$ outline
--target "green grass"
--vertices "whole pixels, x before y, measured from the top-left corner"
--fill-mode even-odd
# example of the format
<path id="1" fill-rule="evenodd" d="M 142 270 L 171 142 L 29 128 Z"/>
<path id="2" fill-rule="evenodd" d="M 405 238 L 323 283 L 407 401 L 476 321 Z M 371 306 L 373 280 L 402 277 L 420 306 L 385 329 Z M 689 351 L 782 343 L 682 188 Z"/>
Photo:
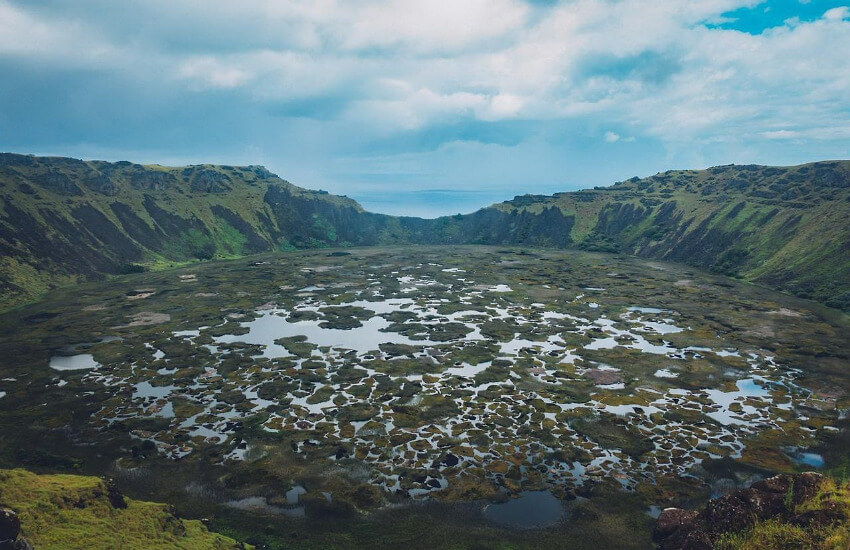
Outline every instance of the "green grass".
<path id="1" fill-rule="evenodd" d="M 0 311 L 34 300 L 48 289 L 85 279 L 117 273 L 129 263 L 155 270 L 188 261 L 239 257 L 254 250 L 407 244 L 514 244 L 575 247 L 677 261 L 755 282 L 850 312 L 850 256 L 845 252 L 850 238 L 850 161 L 831 161 L 791 167 L 729 166 L 697 171 L 673 171 L 593 189 L 547 196 L 524 196 L 466 216 L 422 220 L 367 214 L 356 202 L 345 197 L 300 188 L 257 167 L 212 166 L 168 167 L 4 154 L 0 175 L 0 243 L 7 259 L 0 267 Z M 114 204 L 125 205 L 138 220 L 135 229 L 125 226 L 113 210 Z M 80 207 L 92 208 L 103 227 L 87 227 L 77 214 Z M 561 210 L 563 228 L 540 218 L 551 206 Z M 223 183 L 213 191 L 196 185 L 200 172 Z M 105 194 L 91 179 L 93 173 L 113 187 Z M 241 218 L 232 224 L 223 219 L 218 206 Z M 169 183 L 152 187 L 147 180 L 165 177 Z M 149 209 L 149 199 L 164 212 L 159 218 Z M 126 244 L 122 247 L 110 241 L 110 236 Z"/>
<path id="2" fill-rule="evenodd" d="M 200 521 L 176 518 L 168 505 L 126 499 L 127 508 L 114 508 L 107 497 L 107 487 L 104 481 L 95 477 L 68 475 L 39 475 L 23 470 L 0 470 L 0 503 L 16 511 L 21 521 L 23 537 L 39 549 L 112 549 L 141 550 L 150 548 L 198 550 L 238 548 L 235 540 L 209 531 Z"/>

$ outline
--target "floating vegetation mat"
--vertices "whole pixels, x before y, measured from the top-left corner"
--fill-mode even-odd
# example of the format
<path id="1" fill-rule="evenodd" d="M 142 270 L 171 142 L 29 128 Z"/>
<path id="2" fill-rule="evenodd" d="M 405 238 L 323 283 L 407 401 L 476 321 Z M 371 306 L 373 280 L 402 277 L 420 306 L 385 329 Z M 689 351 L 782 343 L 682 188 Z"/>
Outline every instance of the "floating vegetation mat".
<path id="1" fill-rule="evenodd" d="M 403 251 L 357 249 L 349 255 L 302 253 L 145 276 L 143 292 L 131 288 L 135 279 L 90 287 L 77 298 L 74 328 L 59 338 L 50 326 L 74 320 L 32 314 L 41 364 L 31 367 L 45 375 L 25 379 L 69 396 L 98 395 L 84 424 L 94 441 L 121 433 L 159 460 L 197 460 L 237 469 L 277 454 L 360 478 L 393 498 L 459 498 L 474 485 L 510 492 L 545 490 L 561 496 L 597 480 L 629 490 L 666 478 L 699 477 L 702 461 L 728 458 L 764 468 L 792 468 L 795 464 L 822 465 L 821 456 L 808 450 L 828 440 L 848 406 L 846 376 L 834 368 L 848 348 L 841 324 L 806 309 L 805 303 L 681 267 L 602 255 L 508 250 L 422 248 Z M 0 405 L 24 398 L 19 371 L 0 383 Z M 817 355 L 804 347 L 806 338 L 817 343 Z"/>

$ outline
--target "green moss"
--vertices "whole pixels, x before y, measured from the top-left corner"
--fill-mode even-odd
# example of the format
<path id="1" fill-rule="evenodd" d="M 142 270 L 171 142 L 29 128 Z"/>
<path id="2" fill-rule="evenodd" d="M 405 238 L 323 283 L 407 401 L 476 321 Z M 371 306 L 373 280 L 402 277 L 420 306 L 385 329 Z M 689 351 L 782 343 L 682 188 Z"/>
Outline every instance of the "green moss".
<path id="1" fill-rule="evenodd" d="M 622 425 L 605 418 L 575 419 L 570 422 L 571 427 L 581 434 L 595 441 L 604 448 L 613 449 L 620 449 L 631 457 L 636 458 L 653 449 L 653 443 L 636 431 L 627 426 Z"/>
<path id="2" fill-rule="evenodd" d="M 70 475 L 37 475 L 24 470 L 0 470 L 0 503 L 16 511 L 21 521 L 22 535 L 38 549 L 128 549 L 169 548 L 190 550 L 239 548 L 235 540 L 208 531 L 199 521 L 176 518 L 168 505 L 125 499 L 127 508 L 115 507 L 110 501 L 106 484 L 100 478 Z"/>
<path id="3" fill-rule="evenodd" d="M 219 226 L 219 231 L 216 237 L 220 245 L 231 254 L 236 256 L 240 256 L 244 254 L 244 249 L 248 239 L 245 235 L 229 224 L 225 222 L 221 222 Z"/>

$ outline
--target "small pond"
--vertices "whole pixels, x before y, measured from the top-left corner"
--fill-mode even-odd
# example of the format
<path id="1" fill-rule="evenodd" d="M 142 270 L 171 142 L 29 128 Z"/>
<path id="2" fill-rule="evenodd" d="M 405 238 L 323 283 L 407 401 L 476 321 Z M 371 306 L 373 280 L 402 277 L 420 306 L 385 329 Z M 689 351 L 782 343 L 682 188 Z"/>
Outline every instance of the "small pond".
<path id="1" fill-rule="evenodd" d="M 93 355 L 89 354 L 81 354 L 70 356 L 58 355 L 52 357 L 49 364 L 50 368 L 60 371 L 69 371 L 95 369 L 100 366 L 94 359 Z"/>
<path id="2" fill-rule="evenodd" d="M 517 529 L 539 529 L 551 526 L 559 521 L 564 516 L 564 509 L 561 501 L 548 491 L 528 491 L 520 493 L 519 497 L 500 504 L 491 504 L 485 507 L 483 514 L 486 519 L 502 526 Z"/>

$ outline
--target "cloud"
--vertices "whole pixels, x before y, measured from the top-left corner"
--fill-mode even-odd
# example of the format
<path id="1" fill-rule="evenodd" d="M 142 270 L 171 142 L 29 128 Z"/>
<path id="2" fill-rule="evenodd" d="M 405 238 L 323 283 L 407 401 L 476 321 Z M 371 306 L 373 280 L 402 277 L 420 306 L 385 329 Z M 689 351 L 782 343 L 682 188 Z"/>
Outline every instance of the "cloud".
<path id="1" fill-rule="evenodd" d="M 423 164 L 444 158 L 449 144 L 467 143 L 498 144 L 500 155 L 516 151 L 518 162 L 534 158 L 534 146 L 554 159 L 558 150 L 575 152 L 560 169 L 603 176 L 611 142 L 637 166 L 653 160 L 655 169 L 688 163 L 810 159 L 805 156 L 846 156 L 850 109 L 850 9 L 839 5 L 811 17 L 801 12 L 755 34 L 716 26 L 741 10 L 759 11 L 780 6 L 779 0 L 575 0 L 556 2 L 493 0 L 410 2 L 400 0 L 314 1 L 143 0 L 109 1 L 0 0 L 0 99 L 7 105 L 27 105 L 0 113 L 0 147 L 58 152 L 68 149 L 183 152 L 184 158 L 255 154 L 327 187 L 336 180 L 358 186 L 361 177 L 334 171 L 335 159 L 361 159 L 407 154 Z M 472 172 L 491 160 L 494 149 L 453 146 L 469 155 L 465 163 L 452 157 L 454 169 Z M 600 145 L 587 156 L 588 140 Z M 455 181 L 475 180 L 466 172 Z"/>
<path id="2" fill-rule="evenodd" d="M 0 57 L 21 57 L 35 60 L 44 59 L 62 59 L 68 61 L 75 58 L 85 62 L 97 61 L 101 62 L 112 56 L 117 48 L 110 43 L 101 41 L 91 35 L 91 30 L 77 20 L 55 20 L 48 18 L 41 18 L 27 10 L 5 1 L 0 0 Z"/>
<path id="3" fill-rule="evenodd" d="M 188 59 L 182 62 L 177 69 L 178 76 L 195 81 L 205 86 L 216 88 L 233 88 L 243 85 L 252 78 L 251 72 L 237 66 L 228 65 L 213 57 L 203 56 Z"/>
<path id="4" fill-rule="evenodd" d="M 839 21 L 850 17 L 850 9 L 846 6 L 842 6 L 834 8 L 828 10 L 824 13 L 823 18 L 830 21 Z"/>
<path id="5" fill-rule="evenodd" d="M 762 132 L 759 134 L 767 139 L 787 139 L 796 138 L 800 136 L 799 132 L 791 130 L 776 130 L 772 131 L 768 131 Z"/>
<path id="6" fill-rule="evenodd" d="M 343 49 L 402 48 L 418 52 L 446 52 L 471 47 L 505 35 L 511 31 L 521 28 L 529 11 L 526 4 L 510 0 L 432 0 L 428 2 L 411 2 L 404 0 L 390 0 L 384 2 L 368 1 L 359 7 L 340 7 L 340 17 L 329 25 L 339 32 Z"/>

